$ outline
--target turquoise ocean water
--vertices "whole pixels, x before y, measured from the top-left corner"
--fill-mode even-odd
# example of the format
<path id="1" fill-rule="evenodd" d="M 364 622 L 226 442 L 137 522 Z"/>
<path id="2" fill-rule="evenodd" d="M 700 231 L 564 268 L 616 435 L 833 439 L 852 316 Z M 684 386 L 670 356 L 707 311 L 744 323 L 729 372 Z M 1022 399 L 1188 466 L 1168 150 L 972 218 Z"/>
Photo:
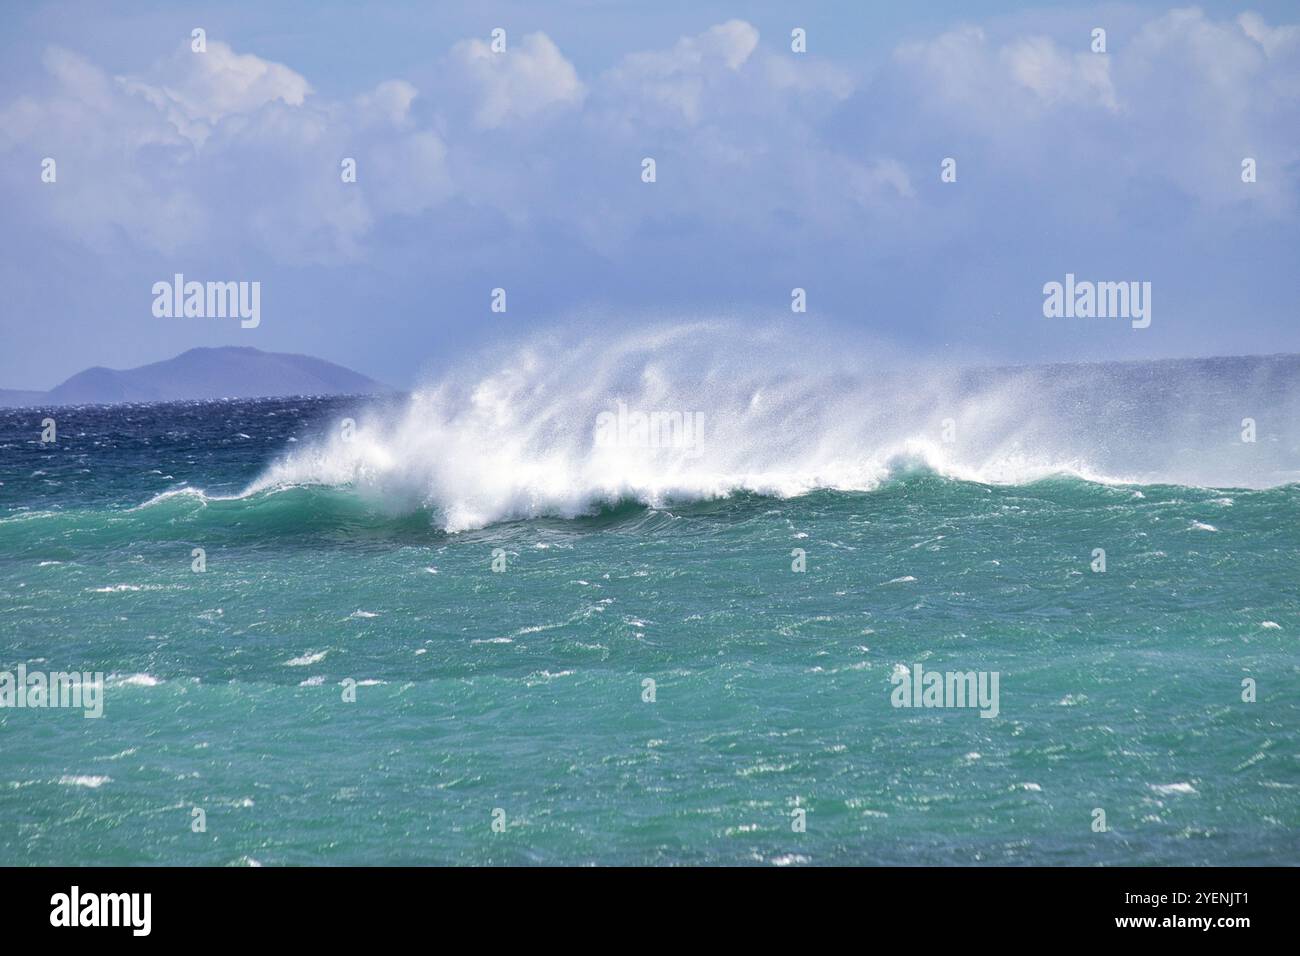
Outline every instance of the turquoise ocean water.
<path id="1" fill-rule="evenodd" d="M 515 471 L 469 472 L 466 425 L 445 394 L 413 396 L 368 414 L 358 399 L 285 400 L 0 412 L 0 668 L 104 672 L 104 717 L 57 709 L 0 709 L 0 864 L 1148 864 L 1295 863 L 1300 856 L 1299 484 L 1269 481 L 1258 487 L 1102 480 L 1063 468 L 992 480 L 915 455 L 890 458 L 870 479 L 819 478 L 789 489 L 789 467 L 738 481 L 707 453 L 676 460 L 653 489 L 624 470 L 601 486 L 587 460 L 581 477 L 529 449 L 565 447 L 532 405 L 526 435 L 478 388 L 471 404 L 489 408 L 497 441 L 481 455 L 514 460 Z M 999 673 L 999 713 L 892 707 L 893 676 L 916 668 Z M 339 422 L 352 415 L 362 439 L 338 445 Z M 40 444 L 41 418 L 57 419 L 58 441 Z M 1092 571 L 1094 548 L 1106 549 L 1106 571 Z M 193 571 L 193 548 L 205 549 L 206 572 Z M 1256 681 L 1257 700 L 1243 701 L 1243 679 Z M 206 832 L 193 832 L 194 808 L 206 813 Z"/>

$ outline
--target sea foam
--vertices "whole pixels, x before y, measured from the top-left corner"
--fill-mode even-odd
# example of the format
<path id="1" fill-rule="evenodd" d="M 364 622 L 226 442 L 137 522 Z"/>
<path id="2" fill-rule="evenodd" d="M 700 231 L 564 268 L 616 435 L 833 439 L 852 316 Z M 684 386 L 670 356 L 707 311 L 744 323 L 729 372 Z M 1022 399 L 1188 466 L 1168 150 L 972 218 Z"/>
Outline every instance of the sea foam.
<path id="1" fill-rule="evenodd" d="M 630 500 L 654 507 L 745 492 L 788 498 L 817 490 L 872 491 L 896 477 L 920 473 L 985 484 L 1024 484 L 1063 474 L 1099 483 L 1160 483 L 1244 487 L 1282 483 L 1254 458 L 1209 453 L 1213 445 L 1236 437 L 1208 430 L 1186 401 L 1163 400 L 1168 382 L 1151 381 L 1120 365 L 961 371 L 888 362 L 869 349 L 823 348 L 783 331 L 742 330 L 719 324 L 694 324 L 616 336 L 590 335 L 578 342 L 537 341 L 484 364 L 463 366 L 412 393 L 404 404 L 384 404 L 357 411 L 355 429 L 333 428 L 328 439 L 294 445 L 244 492 L 253 496 L 308 484 L 347 488 L 388 513 L 430 510 L 444 529 L 461 532 L 505 520 L 550 516 L 573 517 Z M 665 435 L 626 425 L 652 417 L 700 425 Z M 1180 381 L 1195 396 L 1197 382 Z M 1174 367 L 1160 375 L 1185 375 Z"/>

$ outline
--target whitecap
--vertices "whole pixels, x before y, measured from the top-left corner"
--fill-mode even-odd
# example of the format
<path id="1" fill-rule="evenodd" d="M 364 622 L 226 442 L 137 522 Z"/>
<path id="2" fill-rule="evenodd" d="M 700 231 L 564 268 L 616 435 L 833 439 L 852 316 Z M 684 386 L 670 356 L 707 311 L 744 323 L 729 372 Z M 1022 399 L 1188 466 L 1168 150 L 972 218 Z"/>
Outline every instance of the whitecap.
<path id="1" fill-rule="evenodd" d="M 58 781 L 60 785 L 71 786 L 78 786 L 96 789 L 112 781 L 111 777 L 103 775 L 66 775 L 61 777 Z"/>
<path id="2" fill-rule="evenodd" d="M 283 666 L 309 666 L 324 660 L 328 653 L 328 650 L 315 653 L 309 653 L 283 662 Z"/>
<path id="3" fill-rule="evenodd" d="M 125 677 L 121 677 L 117 675 L 111 675 L 109 679 L 116 686 L 156 687 L 163 682 L 158 678 L 146 673 L 137 673 Z"/>
<path id="4" fill-rule="evenodd" d="M 1192 784 L 1188 782 L 1178 782 L 1176 783 L 1161 785 L 1148 785 L 1150 789 L 1157 793 L 1162 795 L 1183 794 L 1183 795 L 1199 793 Z"/>

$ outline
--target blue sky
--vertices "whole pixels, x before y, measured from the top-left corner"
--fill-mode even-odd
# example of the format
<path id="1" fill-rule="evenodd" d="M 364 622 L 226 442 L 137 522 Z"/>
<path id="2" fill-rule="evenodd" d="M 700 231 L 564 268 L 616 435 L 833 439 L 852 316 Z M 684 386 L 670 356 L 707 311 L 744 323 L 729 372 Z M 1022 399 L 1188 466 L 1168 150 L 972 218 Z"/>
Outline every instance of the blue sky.
<path id="1" fill-rule="evenodd" d="M 135 366 L 199 345 L 233 344 L 319 355 L 400 386 L 456 361 L 464 351 L 576 325 L 595 330 L 722 316 L 744 324 L 801 324 L 819 341 L 868 338 L 910 354 L 972 363 L 1299 352 L 1300 14 L 1293 4 L 857 3 L 572 2 L 548 3 L 5 4 L 0 15 L 0 279 L 5 289 L 0 387 L 46 388 L 88 365 Z M 153 284 L 181 271 L 188 279 L 260 281 L 263 319 L 255 330 L 221 319 L 156 319 L 151 310 Z M 1043 285 L 1071 272 L 1083 279 L 1152 283 L 1152 324 L 1043 318 Z M 790 313 L 790 289 L 807 289 L 808 314 Z M 341 158 L 357 159 L 358 182 L 340 182 Z M 791 28 L 807 30 L 807 54 L 790 51 Z M 507 289 L 507 313 L 489 310 L 494 287 Z M 1107 53 L 1090 51 L 1092 28 L 1107 30 Z M 939 181 L 944 157 L 957 159 L 957 182 Z M 1242 158 L 1257 159 L 1258 181 L 1241 182 Z M 207 30 L 207 52 L 190 51 L 190 30 Z M 656 159 L 657 182 L 641 182 L 641 159 Z M 487 48 L 494 27 L 506 30 L 506 53 Z M 57 182 L 41 183 L 43 158 L 57 160 Z"/>

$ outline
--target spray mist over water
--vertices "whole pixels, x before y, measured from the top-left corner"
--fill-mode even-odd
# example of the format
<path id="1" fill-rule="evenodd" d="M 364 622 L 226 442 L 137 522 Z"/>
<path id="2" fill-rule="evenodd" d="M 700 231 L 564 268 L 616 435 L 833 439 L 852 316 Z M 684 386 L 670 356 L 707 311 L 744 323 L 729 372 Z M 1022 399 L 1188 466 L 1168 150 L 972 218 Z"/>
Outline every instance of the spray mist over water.
<path id="1" fill-rule="evenodd" d="M 744 329 L 722 324 L 693 324 L 579 340 L 540 339 L 487 366 L 466 366 L 415 392 L 399 405 L 377 405 L 356 415 L 356 433 L 296 449 L 268 469 L 246 492 L 251 495 L 301 485 L 342 486 L 396 513 L 427 508 L 441 527 L 457 532 L 504 520 L 548 516 L 573 517 L 628 500 L 656 507 L 743 491 L 785 497 L 820 489 L 868 491 L 893 478 L 919 471 L 963 481 L 1021 484 L 1064 473 L 1089 481 L 1254 487 L 1289 483 L 1300 478 L 1300 444 L 1290 423 L 1297 420 L 1297 358 L 1232 359 L 967 370 L 903 363 L 870 351 L 830 351 L 793 332 Z M 1254 444 L 1240 440 L 1243 417 L 1259 421 L 1260 436 Z"/>

